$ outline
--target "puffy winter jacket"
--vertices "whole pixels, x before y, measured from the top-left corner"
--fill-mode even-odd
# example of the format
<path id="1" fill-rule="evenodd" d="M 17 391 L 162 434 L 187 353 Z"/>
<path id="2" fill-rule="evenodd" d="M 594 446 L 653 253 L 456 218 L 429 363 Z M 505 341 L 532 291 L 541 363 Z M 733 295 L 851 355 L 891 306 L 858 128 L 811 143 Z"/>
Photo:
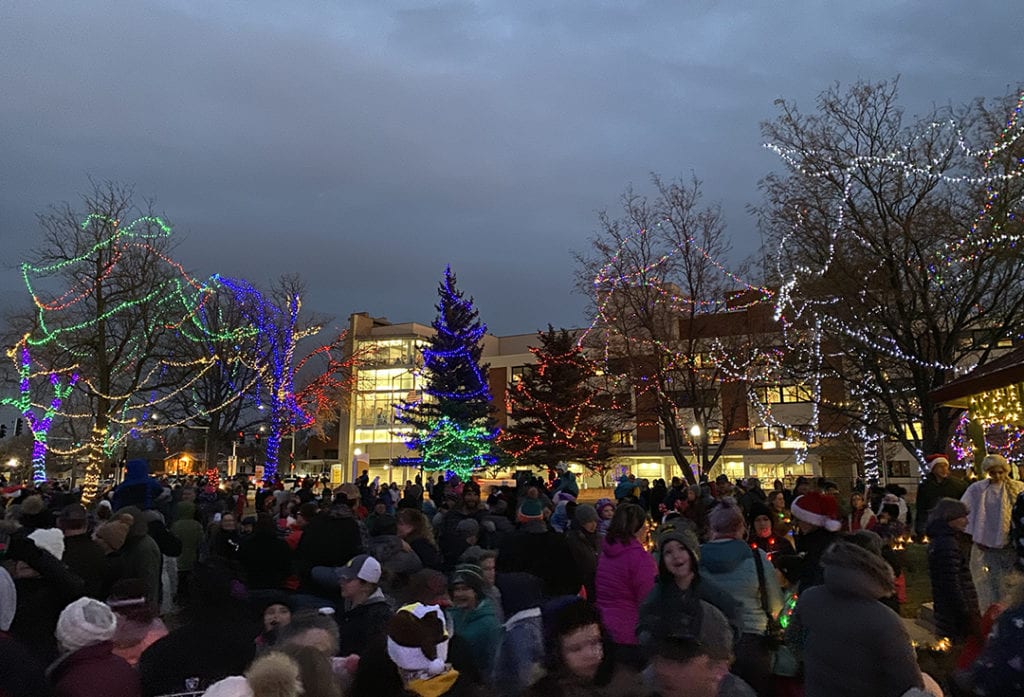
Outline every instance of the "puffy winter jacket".
<path id="1" fill-rule="evenodd" d="M 657 569 L 653 556 L 636 540 L 630 540 L 628 544 L 605 541 L 598 561 L 595 584 L 596 603 L 611 639 L 617 644 L 634 645 L 638 643 L 636 635 L 640 605 L 654 586 Z"/>
<path id="2" fill-rule="evenodd" d="M 967 557 L 954 529 L 945 520 L 933 520 L 926 529 L 931 540 L 928 549 L 928 567 L 933 592 L 935 621 L 938 634 L 957 641 L 965 639 L 981 625 L 976 591 L 973 584 Z"/>
<path id="3" fill-rule="evenodd" d="M 752 550 L 745 541 L 733 539 L 705 543 L 701 547 L 700 573 L 702 578 L 711 581 L 743 606 L 741 632 L 749 634 L 762 634 L 766 628 L 767 620 L 761 600 L 759 581 L 754 554 L 760 555 L 764 572 L 768 606 L 774 616 L 782 607 L 782 592 L 772 565 L 762 550 Z"/>

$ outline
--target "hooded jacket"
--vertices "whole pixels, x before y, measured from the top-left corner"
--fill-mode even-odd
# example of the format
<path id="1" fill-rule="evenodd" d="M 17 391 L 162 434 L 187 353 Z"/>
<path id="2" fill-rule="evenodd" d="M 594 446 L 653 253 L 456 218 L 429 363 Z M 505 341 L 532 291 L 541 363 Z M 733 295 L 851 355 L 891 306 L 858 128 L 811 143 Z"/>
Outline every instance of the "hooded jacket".
<path id="1" fill-rule="evenodd" d="M 124 481 L 114 489 L 111 503 L 114 511 L 118 511 L 122 508 L 129 506 L 135 506 L 142 510 L 148 510 L 154 507 L 155 500 L 163 493 L 163 489 L 157 480 L 149 475 L 149 463 L 145 460 L 137 459 L 128 461 L 126 465 L 126 475 Z"/>
<path id="2" fill-rule="evenodd" d="M 937 633 L 956 642 L 962 641 L 979 628 L 980 620 L 977 595 L 972 579 L 967 556 L 955 530 L 944 520 L 933 520 L 926 528 L 930 541 L 928 548 L 928 568 L 933 593 L 935 620 Z"/>
<path id="3" fill-rule="evenodd" d="M 706 543 L 701 546 L 700 573 L 703 578 L 712 582 L 725 592 L 737 603 L 742 604 L 740 631 L 746 634 L 763 634 L 768 621 L 761 602 L 759 579 L 754 554 L 760 555 L 764 573 L 768 607 L 774 616 L 782 607 L 783 599 L 782 592 L 772 564 L 761 549 L 752 549 L 745 541 L 733 539 Z"/>
<path id="4" fill-rule="evenodd" d="M 470 647 L 475 666 L 485 681 L 489 681 L 493 672 L 503 633 L 503 629 L 496 616 L 490 600 L 482 597 L 475 608 L 469 609 L 454 607 L 450 610 L 456 635 L 462 637 Z"/>
<path id="5" fill-rule="evenodd" d="M 805 697 L 899 697 L 912 687 L 923 688 L 923 681 L 907 631 L 898 615 L 879 601 L 893 592 L 893 570 L 880 556 L 853 544 L 838 542 L 823 553 L 824 584 L 803 591 L 786 632 L 786 642 L 803 655 L 805 674 Z"/>
<path id="6" fill-rule="evenodd" d="M 635 646 L 638 642 L 636 635 L 640 605 L 654 587 L 657 568 L 652 555 L 635 539 L 631 539 L 627 544 L 605 541 L 597 566 L 595 583 L 596 603 L 609 635 L 614 643 Z"/>

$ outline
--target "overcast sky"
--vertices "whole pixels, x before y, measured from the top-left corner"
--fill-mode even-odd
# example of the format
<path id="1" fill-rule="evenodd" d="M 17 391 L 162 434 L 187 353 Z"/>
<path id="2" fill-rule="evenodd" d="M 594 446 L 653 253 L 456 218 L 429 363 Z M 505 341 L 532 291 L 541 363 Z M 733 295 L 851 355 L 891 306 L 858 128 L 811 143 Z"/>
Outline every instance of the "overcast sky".
<path id="1" fill-rule="evenodd" d="M 396 320 L 431 322 L 437 282 L 449 262 L 494 334 L 511 334 L 582 323 L 584 298 L 572 292 L 573 251 L 585 248 L 600 209 L 613 207 L 628 183 L 643 189 L 649 172 L 704 179 L 706 201 L 722 203 L 738 259 L 753 250 L 758 234 L 745 206 L 758 201 L 757 180 L 777 164 L 761 144 L 759 122 L 774 115 L 773 100 L 786 97 L 810 112 L 815 95 L 833 83 L 901 77 L 902 102 L 911 115 L 938 105 L 1003 95 L 1021 80 L 1023 12 L 1009 2 L 785 1 L 508 0 L 491 2 L 188 0 L 63 1 L 2 0 L 0 16 L 0 310 L 17 306 L 27 298 L 17 267 L 39 236 L 33 214 L 88 189 L 88 176 L 134 183 L 140 196 L 153 196 L 183 241 L 178 259 L 201 277 L 217 272 L 263 284 L 284 272 L 299 272 L 308 283 L 307 305 L 342 322 L 354 310 Z"/>

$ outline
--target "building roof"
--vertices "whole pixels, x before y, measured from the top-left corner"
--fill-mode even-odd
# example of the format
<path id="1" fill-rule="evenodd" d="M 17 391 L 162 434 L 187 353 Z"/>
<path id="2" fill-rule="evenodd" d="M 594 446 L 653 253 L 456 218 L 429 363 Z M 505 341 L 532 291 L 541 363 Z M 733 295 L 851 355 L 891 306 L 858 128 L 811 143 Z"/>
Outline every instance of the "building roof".
<path id="1" fill-rule="evenodd" d="M 967 408 L 969 404 L 969 398 L 980 393 L 997 389 L 1024 382 L 1024 345 L 978 367 L 972 371 L 930 392 L 930 396 L 939 404 Z"/>

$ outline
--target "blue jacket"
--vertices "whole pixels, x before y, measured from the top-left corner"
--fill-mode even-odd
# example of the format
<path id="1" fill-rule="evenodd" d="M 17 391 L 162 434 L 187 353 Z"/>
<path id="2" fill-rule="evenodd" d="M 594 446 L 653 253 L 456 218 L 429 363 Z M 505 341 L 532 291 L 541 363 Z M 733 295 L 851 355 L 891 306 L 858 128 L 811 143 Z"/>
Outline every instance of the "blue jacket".
<path id="1" fill-rule="evenodd" d="M 142 510 L 149 510 L 154 507 L 154 503 L 164 490 L 157 480 L 149 475 L 149 463 L 145 460 L 137 459 L 127 461 L 125 479 L 114 491 L 111 503 L 114 512 L 128 506 L 136 506 Z"/>
<path id="2" fill-rule="evenodd" d="M 771 613 L 776 616 L 782 606 L 783 596 L 774 567 L 762 550 L 753 550 L 745 541 L 733 539 L 705 543 L 701 545 L 700 574 L 703 579 L 710 580 L 743 606 L 740 631 L 747 634 L 761 634 L 766 630 L 767 620 L 760 598 L 758 574 L 753 554 L 760 555 L 764 572 L 768 606 Z"/>

